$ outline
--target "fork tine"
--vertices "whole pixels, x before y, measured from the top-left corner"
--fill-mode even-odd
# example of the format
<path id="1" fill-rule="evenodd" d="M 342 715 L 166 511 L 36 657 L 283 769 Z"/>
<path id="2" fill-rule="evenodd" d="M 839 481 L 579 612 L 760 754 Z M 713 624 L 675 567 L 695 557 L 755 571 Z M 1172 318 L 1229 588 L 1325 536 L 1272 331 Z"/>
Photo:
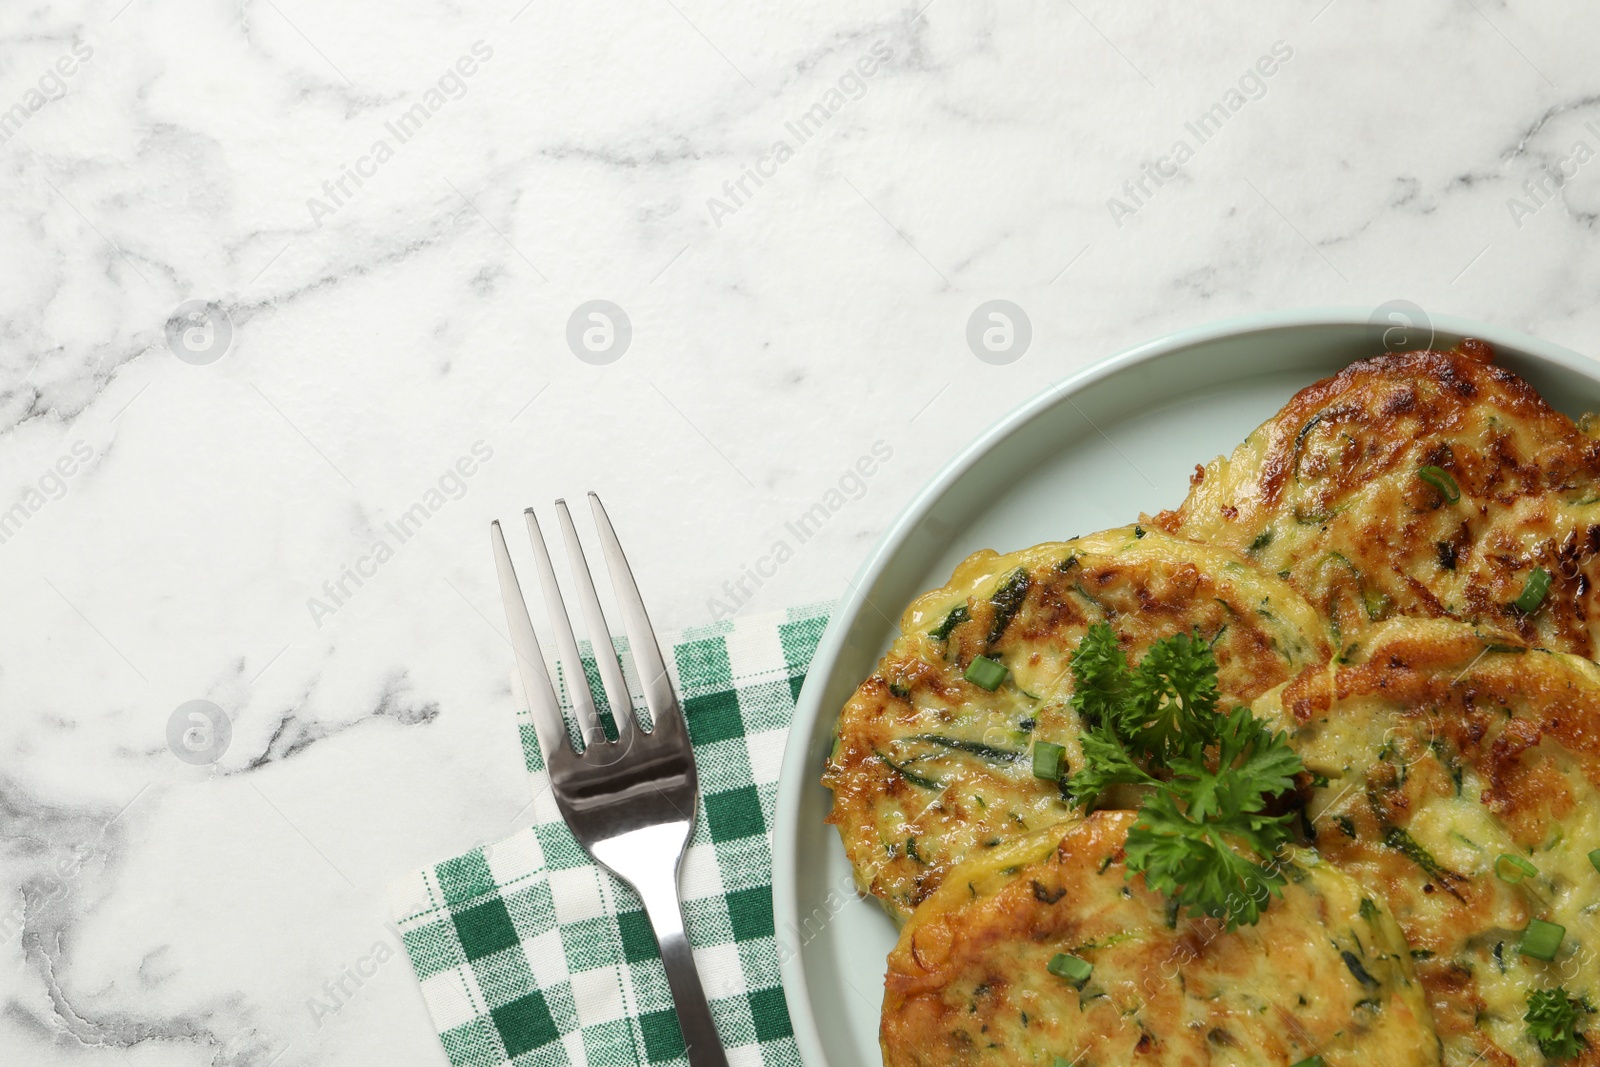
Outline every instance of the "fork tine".
<path id="1" fill-rule="evenodd" d="M 491 521 L 491 537 L 503 602 L 522 687 L 528 701 L 536 735 L 546 763 L 551 764 L 564 749 L 570 751 L 565 725 L 509 554 L 500 523 Z"/>
<path id="2" fill-rule="evenodd" d="M 576 715 L 580 732 L 586 745 L 606 743 L 606 738 L 597 714 L 573 631 L 568 618 L 549 554 L 533 509 L 529 508 L 523 512 L 537 561 L 549 619 L 556 636 L 557 647 L 563 669 L 568 697 Z"/>
<path id="3" fill-rule="evenodd" d="M 597 494 L 590 491 L 589 498 L 633 657 L 640 676 L 646 704 L 651 714 L 654 732 L 666 729 L 683 729 L 684 725 L 680 708 L 641 596 L 619 541 Z"/>
<path id="4" fill-rule="evenodd" d="M 627 740 L 635 727 L 629 692 L 611 641 L 609 628 L 601 608 L 581 544 L 565 500 L 557 500 L 556 505 L 580 604 L 607 699 L 616 723 L 619 742 Z"/>

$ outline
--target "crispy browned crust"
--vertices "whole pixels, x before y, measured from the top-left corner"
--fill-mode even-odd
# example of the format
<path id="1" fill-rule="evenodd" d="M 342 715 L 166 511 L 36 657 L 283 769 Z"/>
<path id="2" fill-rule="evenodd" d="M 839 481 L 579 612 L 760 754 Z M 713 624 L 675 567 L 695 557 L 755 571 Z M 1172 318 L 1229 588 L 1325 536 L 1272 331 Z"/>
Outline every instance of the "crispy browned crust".
<path id="1" fill-rule="evenodd" d="M 1566 984 L 1576 995 L 1600 992 L 1588 961 L 1600 933 L 1581 908 L 1600 887 L 1586 854 L 1596 844 L 1588 818 L 1600 794 L 1600 672 L 1583 660 L 1529 648 L 1511 635 L 1479 632 L 1449 620 L 1396 620 L 1369 633 L 1348 664 L 1309 671 L 1260 703 L 1281 708 L 1308 763 L 1336 775 L 1312 802 L 1316 848 L 1324 857 L 1382 894 L 1407 937 L 1444 1046 L 1462 1060 L 1513 1064 L 1528 1053 L 1519 1022 L 1524 990 Z M 1557 922 L 1569 930 L 1563 957 L 1548 965 L 1518 956 L 1519 933 L 1535 917 Z M 1549 879 L 1514 884 L 1496 875 L 1494 858 L 1502 854 L 1527 858 Z M 1477 852 L 1469 867 L 1431 853 L 1443 827 Z M 1485 982 L 1496 971 L 1514 976 L 1517 998 L 1486 1001 Z M 1503 1048 L 1483 1023 L 1496 1017 L 1514 1044 Z M 1600 1046 L 1589 1046 L 1575 1063 L 1600 1065 Z"/>
<path id="2" fill-rule="evenodd" d="M 1129 528 L 1003 557 L 980 553 L 959 567 L 949 587 L 920 599 L 906 614 L 905 632 L 840 712 L 836 745 L 822 781 L 835 795 L 828 821 L 837 826 L 860 883 L 901 920 L 937 887 L 948 869 L 971 854 L 1064 819 L 1071 814 L 1057 785 L 1032 775 L 1029 744 L 1035 738 L 1066 745 L 1068 766 L 1080 766 L 1079 720 L 1070 705 L 1070 655 L 1091 623 L 1109 620 L 1134 659 L 1159 638 L 1196 629 L 1216 642 L 1220 689 L 1235 702 L 1246 702 L 1331 653 L 1314 613 L 1287 585 L 1250 567 L 1235 554 Z M 1028 591 L 1015 615 L 996 635 L 989 587 L 1021 565 L 1029 575 Z M 949 735 L 1018 753 L 1015 761 L 991 761 L 956 751 L 941 755 L 916 740 L 929 735 Z M 1015 673 L 999 692 L 987 692 L 962 677 L 978 654 L 1001 660 Z M 964 603 L 971 617 L 940 642 L 926 634 L 953 606 Z M 939 784 L 937 789 L 918 784 L 890 763 Z M 1018 722 L 1033 722 L 1032 731 L 1018 731 Z"/>
<path id="3" fill-rule="evenodd" d="M 1482 802 L 1526 849 L 1536 848 L 1573 809 L 1574 798 L 1554 762 L 1535 751 L 1544 740 L 1554 743 L 1592 786 L 1600 789 L 1600 694 L 1591 677 L 1565 661 L 1533 649 L 1504 634 L 1484 634 L 1459 625 L 1413 626 L 1402 623 L 1383 629 L 1358 661 L 1329 672 L 1307 672 L 1285 687 L 1283 701 L 1301 723 L 1338 707 L 1335 702 L 1376 696 L 1394 706 L 1396 728 L 1415 729 L 1418 737 L 1447 742 L 1454 753 L 1483 778 Z M 1398 795 L 1388 802 L 1401 814 L 1409 805 Z"/>
<path id="4" fill-rule="evenodd" d="M 1192 543 L 1212 564 L 1084 557 L 1062 566 L 1070 545 L 1046 545 L 1008 558 L 980 552 L 906 612 L 903 636 L 845 706 L 824 782 L 836 793 L 832 814 L 858 878 L 905 926 L 890 963 L 881 1033 L 886 1067 L 1050 1063 L 1055 1055 L 1082 1062 L 1295 1062 L 1315 1011 L 1291 1010 L 1290 1043 L 1253 1007 L 1230 1047 L 1196 1030 L 1187 981 L 1214 965 L 1237 977 L 1264 966 L 1311 966 L 1280 947 L 1324 921 L 1274 904 L 1257 927 L 1214 938 L 1177 977 L 1179 996 L 1155 987 L 1135 997 L 1040 1002 L 1036 973 L 1056 947 L 1143 926 L 1127 907 L 1164 904 L 1137 881 L 1109 896 L 1099 875 L 1118 872 L 1129 813 L 1102 812 L 1079 826 L 1054 784 L 1032 778 L 1025 760 L 932 755 L 916 746 L 930 732 L 1025 751 L 1030 735 L 1065 745 L 1076 768 L 1080 725 L 1069 704 L 1068 657 L 1090 622 L 1109 619 L 1132 655 L 1176 630 L 1229 633 L 1217 647 L 1223 691 L 1287 728 L 1311 771 L 1302 777 L 1307 833 L 1329 865 L 1363 885 L 1416 958 L 1415 1044 L 1454 1067 L 1544 1063 L 1521 1018 L 1528 990 L 1560 986 L 1600 1007 L 1600 883 L 1586 851 L 1600 845 L 1600 667 L 1600 615 L 1600 443 L 1495 361 L 1489 345 L 1469 339 L 1452 350 L 1389 354 L 1358 362 L 1303 390 L 1229 456 L 1197 468 L 1184 504 L 1145 521 L 1144 532 Z M 1304 672 L 1238 589 L 1272 582 L 1272 607 L 1293 602 Z M 982 691 L 961 678 L 976 655 L 1004 660 L 1036 699 Z M 1030 582 L 1022 609 L 1006 624 L 987 601 L 997 578 L 1024 556 Z M 1536 917 L 1568 927 L 1560 957 L 1549 964 L 1519 955 L 1520 932 Z M 1326 1063 L 1411 1061 L 1366 1037 Z M 1549 593 L 1532 613 L 1513 606 L 1536 567 L 1550 573 Z M 1528 858 L 1539 872 L 1521 882 L 1495 875 L 1499 853 Z M 943 641 L 926 636 L 953 606 L 965 602 L 970 616 Z M 1600 1067 L 1600 1014 L 1579 1024 L 1597 1034 L 1572 1064 Z M 1126 949 L 1101 975 L 1149 973 Z M 1418 475 L 1425 466 L 1445 470 L 1460 499 Z M 1019 859 L 1032 841 L 1055 834 L 1060 848 Z M 1216 552 L 1228 555 L 1233 574 L 1221 581 Z M 1150 1020 L 1130 1034 L 1129 1012 Z"/>
<path id="5" fill-rule="evenodd" d="M 1348 636 L 1389 615 L 1448 616 L 1492 623 L 1545 647 L 1595 656 L 1596 582 L 1600 575 L 1600 506 L 1579 501 L 1600 500 L 1600 446 L 1544 401 L 1526 381 L 1494 363 L 1491 347 L 1469 339 L 1453 350 L 1388 354 L 1358 362 L 1302 390 L 1227 459 L 1218 458 L 1197 475 L 1186 502 L 1153 520 L 1170 532 L 1247 551 L 1266 569 L 1281 572 Z M 1554 577 L 1543 609 L 1529 617 L 1510 607 L 1536 565 Z M 1449 505 L 1438 490 L 1415 475 L 1422 466 L 1442 467 L 1459 485 L 1461 500 Z"/>
<path id="6" fill-rule="evenodd" d="M 914 915 L 889 958 L 880 1035 L 886 1067 L 1049 1064 L 1055 1059 L 1096 1064 L 1295 1063 L 1317 1052 L 1331 1065 L 1355 1064 L 1357 1052 L 1389 1067 L 1439 1062 L 1424 1002 L 1392 921 L 1359 908 L 1362 890 L 1332 869 L 1300 870 L 1257 925 L 1226 934 L 1211 920 L 1169 919 L 1166 900 L 1127 875 L 1122 848 L 1134 813 L 1102 811 L 1059 833 L 1059 844 L 997 884 L 981 862 L 956 868 L 949 883 Z M 1094 972 L 1081 990 L 1047 971 L 1049 960 L 1062 951 L 1092 962 Z M 1368 980 L 1360 981 L 1346 958 L 1356 958 Z"/>

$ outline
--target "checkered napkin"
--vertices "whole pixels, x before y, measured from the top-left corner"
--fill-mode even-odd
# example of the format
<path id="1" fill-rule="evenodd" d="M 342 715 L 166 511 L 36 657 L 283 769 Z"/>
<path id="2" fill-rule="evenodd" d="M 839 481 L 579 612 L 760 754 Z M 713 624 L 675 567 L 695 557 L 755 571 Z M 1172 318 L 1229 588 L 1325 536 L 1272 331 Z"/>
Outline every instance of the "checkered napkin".
<path id="1" fill-rule="evenodd" d="M 412 874 L 390 888 L 393 914 L 449 1062 L 460 1067 L 687 1064 L 665 974 L 648 921 L 633 890 L 594 866 L 572 837 L 554 805 L 526 701 L 515 684 L 522 749 L 535 797 L 531 828 Z M 798 1067 L 800 1062 L 780 984 L 772 905 L 770 836 L 779 768 L 797 694 L 827 619 L 825 605 L 719 624 L 675 635 L 663 642 L 697 756 L 701 806 L 680 879 L 688 934 L 717 1028 L 733 1067 Z M 636 709 L 643 705 L 638 679 L 624 641 L 617 642 Z M 585 649 L 590 688 L 603 701 L 598 674 Z"/>

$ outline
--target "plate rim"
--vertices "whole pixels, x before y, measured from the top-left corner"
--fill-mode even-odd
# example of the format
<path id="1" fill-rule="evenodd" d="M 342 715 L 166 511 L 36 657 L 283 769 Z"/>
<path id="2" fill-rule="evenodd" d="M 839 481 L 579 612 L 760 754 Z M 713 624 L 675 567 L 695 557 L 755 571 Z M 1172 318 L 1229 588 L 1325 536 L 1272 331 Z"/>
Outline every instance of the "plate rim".
<path id="1" fill-rule="evenodd" d="M 799 913 L 797 887 L 799 817 L 805 788 L 816 785 L 806 774 L 806 747 L 822 713 L 821 693 L 870 590 L 938 500 L 981 458 L 1039 415 L 1091 385 L 1177 351 L 1214 341 L 1289 328 L 1370 326 L 1382 308 L 1322 307 L 1280 310 L 1235 316 L 1172 331 L 1123 349 L 1057 379 L 998 418 L 934 472 L 888 524 L 846 586 L 817 645 L 795 705 L 779 773 L 773 832 L 773 899 L 775 932 L 792 927 Z M 1427 316 L 1427 327 L 1434 333 L 1477 338 L 1530 359 L 1559 366 L 1600 384 L 1600 363 L 1573 350 L 1512 329 L 1458 316 Z M 798 1051 L 805 1067 L 825 1067 L 828 1063 L 807 985 L 804 952 L 779 953 L 779 974 Z"/>

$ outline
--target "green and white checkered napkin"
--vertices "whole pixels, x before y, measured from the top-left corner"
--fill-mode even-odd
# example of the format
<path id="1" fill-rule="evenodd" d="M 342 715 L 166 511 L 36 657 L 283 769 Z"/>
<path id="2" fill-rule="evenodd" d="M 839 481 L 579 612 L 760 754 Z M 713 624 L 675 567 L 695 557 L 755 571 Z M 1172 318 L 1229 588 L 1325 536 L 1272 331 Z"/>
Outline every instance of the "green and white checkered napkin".
<path id="1" fill-rule="evenodd" d="M 521 745 L 535 796 L 533 827 L 415 873 L 390 888 L 393 913 L 448 1059 L 462 1067 L 687 1064 L 670 993 L 649 924 L 632 889 L 597 868 L 577 845 L 556 810 L 526 703 L 516 685 Z M 826 606 L 720 623 L 663 640 L 696 752 L 702 804 L 680 879 L 688 936 L 731 1067 L 798 1067 L 799 1060 L 779 978 L 771 892 L 772 862 L 770 838 L 779 768 L 796 696 L 826 622 Z M 636 708 L 643 705 L 631 658 L 622 656 Z M 585 663 L 598 702 L 604 697 L 591 659 Z"/>

